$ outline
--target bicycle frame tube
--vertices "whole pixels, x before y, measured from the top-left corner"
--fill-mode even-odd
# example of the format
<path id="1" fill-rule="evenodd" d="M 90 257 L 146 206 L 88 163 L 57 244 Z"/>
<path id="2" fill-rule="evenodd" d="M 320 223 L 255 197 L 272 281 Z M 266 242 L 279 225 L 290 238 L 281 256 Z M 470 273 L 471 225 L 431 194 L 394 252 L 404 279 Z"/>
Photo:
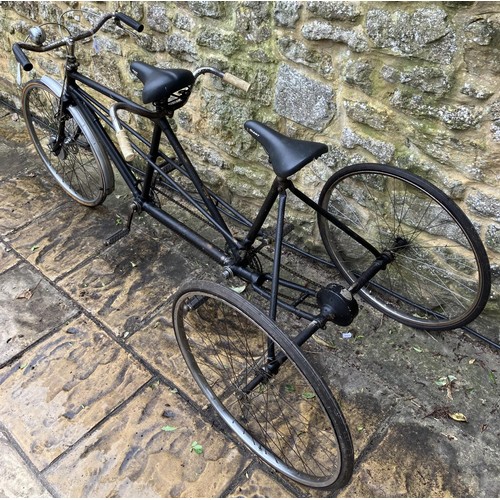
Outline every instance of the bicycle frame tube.
<path id="1" fill-rule="evenodd" d="M 80 82 L 101 94 L 134 109 L 141 108 L 137 104 L 106 87 L 75 71 L 67 70 L 66 95 L 80 108 L 134 196 L 143 210 L 185 239 L 211 258 L 221 264 L 226 265 L 233 261 L 238 261 L 238 252 L 242 247 L 233 236 L 226 224 L 220 212 L 212 200 L 209 190 L 207 190 L 174 133 L 168 121 L 164 118 L 153 120 L 154 126 L 152 139 L 150 143 L 137 133 L 143 143 L 149 146 L 149 155 L 144 159 L 147 163 L 143 189 L 139 189 L 137 181 L 131 170 L 104 129 L 100 120 L 109 123 L 102 105 L 98 105 L 95 99 L 77 86 L 76 82 Z M 161 132 L 164 134 L 177 155 L 182 166 L 180 171 L 190 179 L 208 210 L 208 214 L 191 196 L 190 202 L 200 210 L 207 219 L 223 236 L 232 252 L 234 260 L 229 257 L 226 252 L 214 245 L 181 222 L 154 205 L 151 195 L 151 180 L 156 166 L 153 162 L 158 158 Z M 271 208 L 272 204 L 265 210 L 259 223 L 258 232 Z M 179 192 L 189 199 L 189 195 L 179 187 Z"/>
<path id="2" fill-rule="evenodd" d="M 291 192 L 307 205 L 313 209 L 322 216 L 335 225 L 349 236 L 362 245 L 376 257 L 380 257 L 381 252 L 374 247 L 361 236 L 355 232 L 339 220 L 332 214 L 324 209 L 301 191 L 295 187 L 291 181 L 289 181 L 289 188 Z"/>
<path id="3" fill-rule="evenodd" d="M 269 316 L 275 319 L 278 307 L 282 307 L 312 321 L 316 317 L 298 308 L 298 303 L 288 304 L 277 298 L 280 285 L 297 290 L 297 284 L 280 279 L 281 252 L 284 245 L 284 232 L 286 193 L 288 189 L 307 205 L 342 229 L 342 223 L 295 187 L 290 180 L 276 177 L 255 219 L 251 223 L 228 204 L 223 203 L 206 188 L 175 134 L 168 120 L 160 113 L 151 112 L 108 88 L 75 71 L 67 71 L 66 91 L 71 102 L 79 106 L 134 196 L 134 200 L 140 208 L 221 265 L 229 267 L 233 273 L 251 284 L 254 289 L 270 301 Z M 77 81 L 119 103 L 132 113 L 144 114 L 154 124 L 151 143 L 130 127 L 126 126 L 150 151 L 135 147 L 146 164 L 141 187 L 132 167 L 123 158 L 104 129 L 103 123 L 110 124 L 108 109 L 78 86 Z M 156 205 L 152 190 L 154 186 L 155 173 L 163 178 L 164 186 L 173 189 L 201 213 L 204 218 L 226 239 L 228 250 L 223 250 Z M 257 238 L 262 235 L 262 227 L 278 199 L 278 214 L 274 246 L 274 260 L 271 275 L 252 270 L 245 251 L 250 251 Z M 249 227 L 246 237 L 241 242 L 236 240 L 213 199 L 224 209 L 230 207 L 237 219 Z M 190 180 L 201 200 L 196 199 L 168 173 L 174 168 Z M 169 158 L 159 150 L 161 135 L 165 135 L 177 157 L 176 161 Z M 380 253 L 361 237 L 347 228 L 346 232 L 376 255 Z M 315 296 L 315 292 L 300 288 L 303 297 Z M 267 291 L 263 285 L 266 281 L 271 283 L 271 290 Z M 163 165 L 156 165 L 158 159 L 165 161 Z M 167 171 L 162 171 L 163 166 L 167 165 Z"/>

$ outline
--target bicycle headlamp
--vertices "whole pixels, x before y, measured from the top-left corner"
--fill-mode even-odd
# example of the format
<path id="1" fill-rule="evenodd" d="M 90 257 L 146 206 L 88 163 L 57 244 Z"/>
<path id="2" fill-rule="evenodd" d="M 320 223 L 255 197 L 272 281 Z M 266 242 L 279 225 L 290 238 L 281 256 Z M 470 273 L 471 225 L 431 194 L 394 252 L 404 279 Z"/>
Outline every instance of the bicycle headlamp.
<path id="1" fill-rule="evenodd" d="M 36 45 L 41 46 L 46 40 L 46 34 L 44 30 L 40 26 L 36 26 L 29 29 L 28 35 L 31 41 Z"/>

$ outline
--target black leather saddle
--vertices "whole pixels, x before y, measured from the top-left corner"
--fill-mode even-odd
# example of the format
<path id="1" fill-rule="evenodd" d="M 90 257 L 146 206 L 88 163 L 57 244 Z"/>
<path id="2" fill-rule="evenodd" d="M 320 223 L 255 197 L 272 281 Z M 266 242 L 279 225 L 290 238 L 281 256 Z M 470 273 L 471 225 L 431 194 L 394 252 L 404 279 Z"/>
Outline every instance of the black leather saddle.
<path id="1" fill-rule="evenodd" d="M 164 100 L 174 93 L 184 88 L 189 87 L 194 84 L 195 78 L 191 71 L 183 69 L 163 69 L 155 67 L 143 62 L 135 61 L 130 64 L 131 71 L 135 74 L 144 85 L 142 95 L 142 99 L 145 104 L 153 102 L 160 102 Z"/>
<path id="2" fill-rule="evenodd" d="M 259 122 L 255 121 L 247 121 L 244 125 L 247 131 L 263 146 L 267 153 L 274 171 L 278 177 L 287 178 L 300 170 L 301 168 L 328 151 L 328 146 L 322 143 L 294 139 L 286 136 Z"/>

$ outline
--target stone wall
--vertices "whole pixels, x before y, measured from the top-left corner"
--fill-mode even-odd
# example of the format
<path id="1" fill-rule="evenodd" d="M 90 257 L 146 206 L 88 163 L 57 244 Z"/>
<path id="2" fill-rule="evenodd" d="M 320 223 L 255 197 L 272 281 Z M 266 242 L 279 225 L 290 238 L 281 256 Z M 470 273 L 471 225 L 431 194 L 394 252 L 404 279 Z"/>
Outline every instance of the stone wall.
<path id="1" fill-rule="evenodd" d="M 103 83 L 140 99 L 140 88 L 127 66 L 134 59 L 167 67 L 196 67 L 208 64 L 233 73 L 253 83 L 248 95 L 208 77 L 198 85 L 192 99 L 177 115 L 178 130 L 206 177 L 214 184 L 219 184 L 236 204 L 254 205 L 265 193 L 272 176 L 261 149 L 241 126 L 246 119 L 262 120 L 290 135 L 329 143 L 331 152 L 298 174 L 297 182 L 308 192 L 316 194 L 331 172 L 346 164 L 363 161 L 391 163 L 424 176 L 445 190 L 466 212 L 477 226 L 488 250 L 497 282 L 500 271 L 500 98 L 500 2 L 308 2 L 286 1 L 262 2 L 0 2 L 2 32 L 0 69 L 3 76 L 0 87 L 3 98 L 18 103 L 12 82 L 16 67 L 9 51 L 12 43 L 22 39 L 31 25 L 52 20 L 69 8 L 87 8 L 95 12 L 120 10 L 145 24 L 144 33 L 133 37 L 116 28 L 100 32 L 91 43 L 81 46 L 78 53 L 83 69 Z M 42 71 L 57 75 L 62 60 L 52 55 L 39 60 Z M 73 12 L 64 17 L 71 30 L 92 18 L 88 13 Z M 313 224 L 301 224 L 305 239 L 315 231 Z M 293 204 L 296 220 L 303 219 L 302 206 Z"/>

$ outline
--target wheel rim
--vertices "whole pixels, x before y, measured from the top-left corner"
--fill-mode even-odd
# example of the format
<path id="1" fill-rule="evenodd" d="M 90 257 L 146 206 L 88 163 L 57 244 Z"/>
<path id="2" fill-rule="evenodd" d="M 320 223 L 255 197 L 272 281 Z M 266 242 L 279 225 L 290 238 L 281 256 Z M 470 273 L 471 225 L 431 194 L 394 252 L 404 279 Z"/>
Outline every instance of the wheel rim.
<path id="1" fill-rule="evenodd" d="M 93 145 L 89 143 L 78 124 L 76 119 L 69 112 L 65 124 L 65 139 L 61 145 L 55 147 L 58 125 L 59 98 L 44 86 L 39 84 L 27 87 L 24 102 L 24 113 L 29 133 L 38 152 L 48 169 L 65 191 L 79 202 L 86 205 L 98 205 L 105 195 L 105 182 L 103 178 L 102 170 L 96 160 Z"/>
<path id="2" fill-rule="evenodd" d="M 174 306 L 175 328 L 181 350 L 195 379 L 212 405 L 244 444 L 271 466 L 292 479 L 308 486 L 325 487 L 333 485 L 341 473 L 342 461 L 335 429 L 318 393 L 293 361 L 287 361 L 277 375 L 267 378 L 267 383 L 260 384 L 247 395 L 244 389 L 262 372 L 267 350 L 268 333 L 259 324 L 226 301 L 198 292 L 184 295 Z M 184 305 L 194 296 L 199 297 L 204 296 L 206 301 L 195 312 L 186 312 Z M 175 314 L 182 310 L 183 315 Z"/>
<path id="3" fill-rule="evenodd" d="M 361 172 L 352 172 L 340 177 L 329 187 L 324 199 L 324 207 L 382 252 L 391 249 L 394 260 L 359 293 L 367 300 L 380 310 L 399 321 L 416 327 L 438 329 L 456 328 L 469 322 L 479 313 L 487 299 L 484 268 L 470 230 L 463 229 L 465 222 L 451 209 L 417 184 L 387 172 L 365 170 Z M 332 258 L 346 279 L 352 283 L 375 258 L 372 254 L 323 218 L 321 222 L 323 238 Z"/>

